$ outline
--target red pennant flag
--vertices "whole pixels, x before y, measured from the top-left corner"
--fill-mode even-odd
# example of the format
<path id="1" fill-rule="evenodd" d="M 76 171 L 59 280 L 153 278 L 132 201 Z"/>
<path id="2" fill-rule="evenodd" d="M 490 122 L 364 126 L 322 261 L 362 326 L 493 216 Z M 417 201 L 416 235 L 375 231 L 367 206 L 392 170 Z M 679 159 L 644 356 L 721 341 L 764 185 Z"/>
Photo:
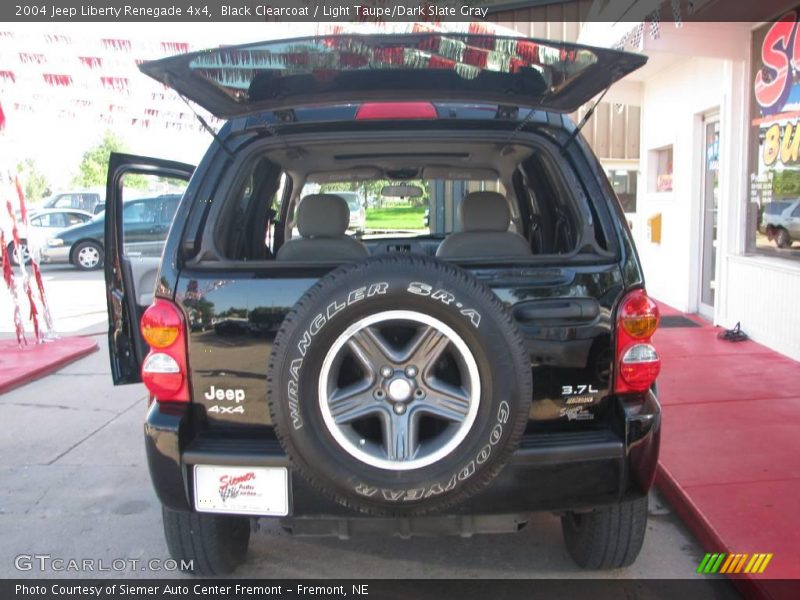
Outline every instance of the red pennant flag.
<path id="1" fill-rule="evenodd" d="M 24 52 L 20 52 L 19 57 L 20 61 L 24 63 L 31 63 L 42 64 L 46 62 L 46 58 L 44 54 L 36 53 Z"/>
<path id="2" fill-rule="evenodd" d="M 54 87 L 64 87 L 71 86 L 73 82 L 71 75 L 61 74 L 52 74 L 46 73 L 42 75 L 46 83 Z"/>
<path id="3" fill-rule="evenodd" d="M 162 42 L 161 47 L 164 52 L 176 54 L 183 54 L 188 53 L 189 49 L 189 44 L 182 42 Z"/>
<path id="4" fill-rule="evenodd" d="M 103 46 L 109 49 L 121 51 L 125 51 L 130 52 L 132 47 L 131 41 L 126 39 L 114 39 L 109 38 L 105 39 L 102 39 L 101 42 Z"/>
<path id="5" fill-rule="evenodd" d="M 3 279 L 7 286 L 12 297 L 14 308 L 14 319 L 16 336 L 18 344 L 20 348 L 27 343 L 24 332 L 24 326 L 22 320 L 19 304 L 19 300 L 16 286 L 8 252 L 3 252 L 0 261 L 2 264 Z M 0 229 L 0 247 L 6 248 L 7 247 L 4 233 Z"/>
<path id="6" fill-rule="evenodd" d="M 34 276 L 36 281 L 44 311 L 45 321 L 51 337 L 55 337 L 55 333 L 53 330 L 52 318 L 50 314 L 49 308 L 45 294 L 44 285 L 38 263 L 33 259 L 32 264 Z"/>
<path id="7" fill-rule="evenodd" d="M 129 82 L 128 78 L 123 77 L 119 77 L 101 76 L 101 85 L 105 88 L 110 90 L 119 91 L 127 91 L 129 88 Z"/>
<path id="8" fill-rule="evenodd" d="M 15 186 L 19 201 L 20 211 L 20 217 L 23 224 L 27 227 L 28 221 L 27 212 L 23 189 L 18 174 L 15 178 Z"/>
<path id="9" fill-rule="evenodd" d="M 83 65 L 93 69 L 97 67 L 101 67 L 103 63 L 103 59 L 101 57 L 87 56 L 79 56 L 79 59 Z"/>
<path id="10" fill-rule="evenodd" d="M 28 286 L 27 291 L 27 296 L 29 301 L 30 309 L 30 313 L 29 317 L 32 321 L 34 332 L 35 337 L 38 342 L 42 342 L 38 321 L 38 311 L 32 295 L 32 290 L 30 286 Z"/>
<path id="11" fill-rule="evenodd" d="M 37 286 L 41 303 L 44 313 L 46 327 L 50 335 L 54 335 L 52 319 L 45 293 L 44 286 L 38 262 L 35 257 L 31 254 L 31 267 Z M 15 178 L 15 185 L 19 201 L 21 221 L 27 231 L 28 226 L 28 221 L 27 208 L 23 189 L 18 175 Z M 37 340 L 41 341 L 37 317 L 38 312 L 33 301 L 31 288 L 29 284 L 27 291 L 31 307 L 31 315 Z"/>
<path id="12" fill-rule="evenodd" d="M 13 281 L 13 273 L 10 262 L 9 256 L 7 252 L 3 252 L 1 257 L 2 261 L 2 272 L 4 281 L 9 288 L 11 288 Z M 6 244 L 4 232 L 0 229 L 0 247 L 7 248 Z"/>

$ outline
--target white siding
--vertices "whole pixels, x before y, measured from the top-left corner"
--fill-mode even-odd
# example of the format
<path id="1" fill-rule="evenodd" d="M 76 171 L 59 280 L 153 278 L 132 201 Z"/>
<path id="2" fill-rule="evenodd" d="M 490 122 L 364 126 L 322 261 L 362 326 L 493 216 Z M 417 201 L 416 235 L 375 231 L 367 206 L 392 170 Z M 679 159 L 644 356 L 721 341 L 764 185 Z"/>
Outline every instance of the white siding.
<path id="1" fill-rule="evenodd" d="M 723 300 L 727 323 L 722 324 L 730 328 L 739 320 L 743 330 L 753 339 L 796 360 L 800 360 L 800 311 L 797 306 L 800 295 L 800 264 L 792 264 L 787 261 L 765 257 L 749 257 L 731 256 L 727 258 L 727 284 Z"/>
<path id="2" fill-rule="evenodd" d="M 697 311 L 697 300 L 702 172 L 702 113 L 714 110 L 721 111 L 721 130 L 727 133 L 725 105 L 729 71 L 724 60 L 694 58 L 684 60 L 647 79 L 644 84 L 643 95 L 640 176 L 638 181 L 637 220 L 633 232 L 644 269 L 648 291 L 657 298 L 683 311 L 692 312 Z M 650 159 L 650 152 L 668 146 L 673 146 L 673 192 L 655 192 L 652 188 L 656 170 Z M 646 224 L 647 219 L 657 214 L 662 214 L 661 244 L 655 244 L 648 239 Z M 720 169 L 726 169 L 725 156 L 723 151 Z"/>

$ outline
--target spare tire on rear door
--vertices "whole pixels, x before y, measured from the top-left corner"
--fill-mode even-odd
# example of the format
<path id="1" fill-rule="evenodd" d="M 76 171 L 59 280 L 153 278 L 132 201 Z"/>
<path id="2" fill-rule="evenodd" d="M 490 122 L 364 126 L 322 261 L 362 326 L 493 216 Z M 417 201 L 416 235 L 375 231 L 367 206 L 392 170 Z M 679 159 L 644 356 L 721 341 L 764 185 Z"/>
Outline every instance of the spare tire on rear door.
<path id="1" fill-rule="evenodd" d="M 528 418 L 532 387 L 530 363 L 524 343 L 508 312 L 495 295 L 468 272 L 436 260 L 421 257 L 393 256 L 373 259 L 336 269 L 313 286 L 287 315 L 276 338 L 269 367 L 269 404 L 274 426 L 283 447 L 306 479 L 341 503 L 372 514 L 393 515 L 423 514 L 460 502 L 481 489 L 499 473 L 518 443 Z"/>

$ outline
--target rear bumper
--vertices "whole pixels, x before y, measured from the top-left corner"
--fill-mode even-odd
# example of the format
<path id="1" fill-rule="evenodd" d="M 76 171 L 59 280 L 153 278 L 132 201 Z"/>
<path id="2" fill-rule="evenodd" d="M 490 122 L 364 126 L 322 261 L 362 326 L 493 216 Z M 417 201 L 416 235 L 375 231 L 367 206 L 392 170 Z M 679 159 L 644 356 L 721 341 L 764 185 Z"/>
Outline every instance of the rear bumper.
<path id="1" fill-rule="evenodd" d="M 448 511 L 452 515 L 525 514 L 536 511 L 557 511 L 595 507 L 644 496 L 652 485 L 658 457 L 660 434 L 660 406 L 654 393 L 649 393 L 626 402 L 617 399 L 617 417 L 614 429 L 532 434 L 525 436 L 510 462 L 486 489 Z M 276 439 L 267 437 L 254 438 L 195 435 L 189 430 L 188 407 L 152 404 L 145 426 L 146 449 L 151 476 L 157 495 L 164 505 L 177 510 L 192 510 L 192 465 L 281 466 L 289 469 L 291 482 L 290 515 L 296 518 L 322 518 L 345 519 L 361 515 L 339 505 L 306 484 L 303 478 L 293 470 L 289 460 Z"/>

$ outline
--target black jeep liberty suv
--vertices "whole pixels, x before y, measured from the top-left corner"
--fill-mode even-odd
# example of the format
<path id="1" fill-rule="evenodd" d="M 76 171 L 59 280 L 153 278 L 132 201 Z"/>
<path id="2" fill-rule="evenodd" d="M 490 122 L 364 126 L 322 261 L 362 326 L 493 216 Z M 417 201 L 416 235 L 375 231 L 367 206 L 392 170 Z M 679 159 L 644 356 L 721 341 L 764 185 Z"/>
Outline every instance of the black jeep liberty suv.
<path id="1" fill-rule="evenodd" d="M 163 509 L 164 532 L 173 558 L 193 560 L 193 573 L 212 575 L 230 573 L 244 560 L 254 519 L 277 518 L 285 529 L 299 535 L 342 535 L 371 530 L 407 535 L 518 531 L 535 510 L 560 514 L 567 551 L 581 567 L 606 569 L 632 564 L 641 548 L 659 448 L 660 410 L 654 388 L 661 361 L 650 342 L 659 320 L 657 305 L 645 294 L 642 272 L 622 210 L 598 162 L 568 115 L 647 60 L 639 55 L 546 41 L 451 33 L 393 35 L 333 35 L 220 48 L 143 63 L 140 70 L 226 121 L 199 166 L 118 154 L 111 157 L 104 247 L 113 378 L 116 384 L 143 382 L 151 393 L 144 437 L 150 472 Z M 132 178 L 148 178 L 152 191 L 184 194 L 169 232 L 155 226 L 143 240 L 139 224 L 162 220 L 132 208 Z M 365 215 L 356 228 L 351 225 L 352 210 Z M 137 223 L 138 236 L 125 238 L 129 224 Z"/>

